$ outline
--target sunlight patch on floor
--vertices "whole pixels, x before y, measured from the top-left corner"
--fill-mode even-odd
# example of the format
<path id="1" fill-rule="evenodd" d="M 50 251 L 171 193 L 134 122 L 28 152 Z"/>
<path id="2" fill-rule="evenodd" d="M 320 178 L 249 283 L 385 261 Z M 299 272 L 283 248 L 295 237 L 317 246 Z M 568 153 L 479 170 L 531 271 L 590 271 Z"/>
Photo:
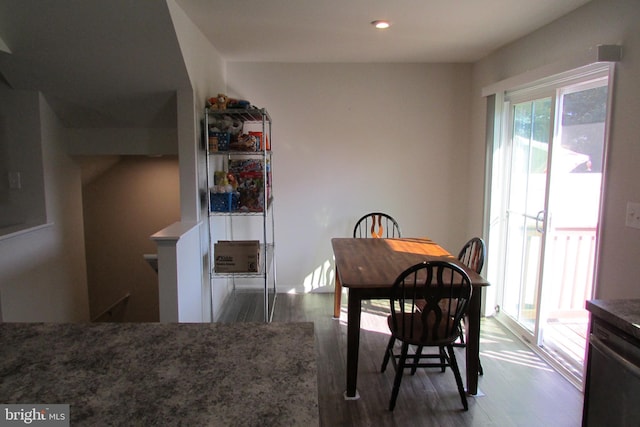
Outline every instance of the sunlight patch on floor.
<path id="1" fill-rule="evenodd" d="M 481 330 L 481 332 L 480 343 L 485 344 L 495 344 L 501 342 L 513 342 L 513 340 L 507 337 L 501 336 L 497 336 L 492 334 L 486 333 Z"/>
<path id="2" fill-rule="evenodd" d="M 480 351 L 480 356 L 483 358 L 490 358 L 513 364 L 519 365 L 531 368 L 551 372 L 555 371 L 536 355 L 532 352 L 523 350 L 515 352 L 511 351 L 501 351 L 487 350 L 485 351 Z"/>
<path id="3" fill-rule="evenodd" d="M 390 334 L 386 319 L 389 313 L 389 304 L 387 300 L 367 300 L 362 302 L 361 323 L 361 330 L 369 331 L 386 334 Z M 348 315 L 346 307 L 341 307 L 339 322 L 343 325 L 347 326 Z"/>

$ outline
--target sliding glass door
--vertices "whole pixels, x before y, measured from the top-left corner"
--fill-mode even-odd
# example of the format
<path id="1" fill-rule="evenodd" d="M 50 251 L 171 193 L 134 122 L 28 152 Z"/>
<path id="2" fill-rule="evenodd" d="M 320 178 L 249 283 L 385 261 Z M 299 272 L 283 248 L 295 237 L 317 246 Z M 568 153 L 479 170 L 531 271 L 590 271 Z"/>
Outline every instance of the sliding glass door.
<path id="1" fill-rule="evenodd" d="M 494 156 L 491 208 L 491 224 L 489 245 L 488 274 L 499 289 L 496 307 L 499 318 L 533 347 L 539 350 L 579 386 L 581 381 L 588 318 L 584 302 L 592 296 L 596 253 L 596 245 L 604 161 L 609 79 L 606 71 L 597 75 L 564 81 L 556 85 L 506 94 L 503 112 L 503 137 Z"/>

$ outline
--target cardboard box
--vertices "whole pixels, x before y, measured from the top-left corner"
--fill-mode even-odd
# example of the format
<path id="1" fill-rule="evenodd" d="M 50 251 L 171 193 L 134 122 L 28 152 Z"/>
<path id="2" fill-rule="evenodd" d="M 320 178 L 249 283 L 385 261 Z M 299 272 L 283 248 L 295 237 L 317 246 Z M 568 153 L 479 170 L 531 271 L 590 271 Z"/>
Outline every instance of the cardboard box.
<path id="1" fill-rule="evenodd" d="M 258 240 L 249 240 L 245 241 L 218 241 L 214 246 L 214 272 L 219 273 L 258 272 L 260 244 Z"/>
<path id="2" fill-rule="evenodd" d="M 267 135 L 263 135 L 263 125 L 262 121 L 245 121 L 243 124 L 243 133 L 259 137 L 260 144 L 258 146 L 256 151 L 261 151 L 265 149 L 269 152 L 271 150 L 270 143 L 268 137 L 268 129 L 265 129 Z"/>
<path id="3" fill-rule="evenodd" d="M 209 152 L 228 151 L 230 142 L 230 136 L 229 132 L 223 132 L 209 131 L 208 141 L 209 147 Z"/>

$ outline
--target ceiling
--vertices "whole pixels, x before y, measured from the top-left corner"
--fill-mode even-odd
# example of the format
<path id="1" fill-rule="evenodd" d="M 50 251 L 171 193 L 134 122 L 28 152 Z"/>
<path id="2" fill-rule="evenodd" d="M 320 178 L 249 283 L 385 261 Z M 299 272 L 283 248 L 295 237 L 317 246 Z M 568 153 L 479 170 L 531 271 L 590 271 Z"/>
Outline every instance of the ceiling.
<path id="1" fill-rule="evenodd" d="M 583 5 L 590 0 L 232 0 L 175 0 L 226 61 L 316 62 L 472 62 Z M 99 0 L 0 0 L 0 83 L 5 82 L 15 89 L 39 90 L 67 127 L 162 127 L 175 122 L 175 90 L 189 87 L 190 83 L 167 5 L 164 1 Z M 389 19 L 393 26 L 387 30 L 377 32 L 369 23 L 375 19 Z"/>
<path id="2" fill-rule="evenodd" d="M 176 121 L 175 90 L 191 87 L 167 5 L 160 1 L 118 0 L 0 0 L 0 80 L 4 79 L 14 89 L 41 91 L 66 127 L 166 127 L 169 122 L 174 128 Z"/>
<path id="3" fill-rule="evenodd" d="M 474 62 L 500 47 L 538 29 L 588 2 L 588 0 L 312 0 L 175 0 L 211 41 L 225 59 L 231 61 L 312 62 Z M 379 19 L 390 20 L 393 26 L 386 30 L 375 30 L 369 22 Z"/>

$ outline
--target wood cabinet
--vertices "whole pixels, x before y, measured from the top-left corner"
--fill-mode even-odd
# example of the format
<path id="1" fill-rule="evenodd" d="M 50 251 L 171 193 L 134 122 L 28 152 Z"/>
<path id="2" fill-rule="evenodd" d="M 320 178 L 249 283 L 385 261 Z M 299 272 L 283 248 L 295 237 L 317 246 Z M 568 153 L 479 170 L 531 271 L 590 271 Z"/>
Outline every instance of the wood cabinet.
<path id="1" fill-rule="evenodd" d="M 640 406 L 637 399 L 640 394 L 640 314 L 640 300 L 627 299 L 623 300 L 591 300 L 586 303 L 591 318 L 584 395 L 583 417 L 582 426 L 626 426 L 637 425 L 640 418 Z"/>

